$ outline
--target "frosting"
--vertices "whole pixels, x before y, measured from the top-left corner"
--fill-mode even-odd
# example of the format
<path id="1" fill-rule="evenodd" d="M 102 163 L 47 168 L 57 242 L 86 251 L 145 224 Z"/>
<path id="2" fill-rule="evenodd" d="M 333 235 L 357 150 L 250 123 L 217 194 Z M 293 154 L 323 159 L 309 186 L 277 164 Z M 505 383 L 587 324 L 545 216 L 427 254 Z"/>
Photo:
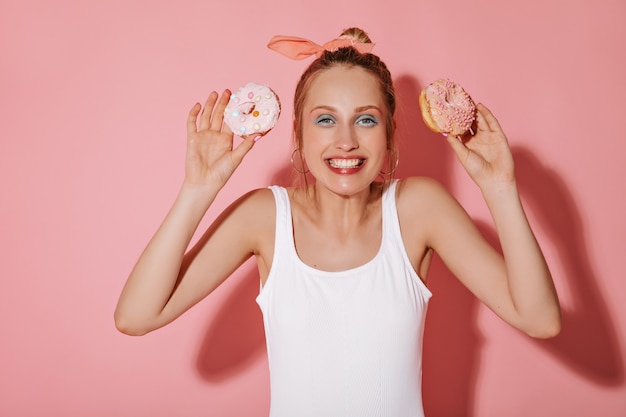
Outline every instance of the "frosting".
<path id="1" fill-rule="evenodd" d="M 224 112 L 224 120 L 235 134 L 240 136 L 255 135 L 263 135 L 273 128 L 277 121 L 281 111 L 279 99 L 273 90 L 267 86 L 254 83 L 249 83 L 231 95 L 230 100 Z"/>
<path id="2" fill-rule="evenodd" d="M 459 135 L 464 133 L 470 129 L 475 119 L 476 108 L 474 103 L 470 96 L 466 93 L 460 85 L 450 80 L 437 80 L 424 89 L 429 107 L 430 114 L 433 120 L 437 125 L 440 131 L 444 133 L 450 133 L 454 135 Z"/>

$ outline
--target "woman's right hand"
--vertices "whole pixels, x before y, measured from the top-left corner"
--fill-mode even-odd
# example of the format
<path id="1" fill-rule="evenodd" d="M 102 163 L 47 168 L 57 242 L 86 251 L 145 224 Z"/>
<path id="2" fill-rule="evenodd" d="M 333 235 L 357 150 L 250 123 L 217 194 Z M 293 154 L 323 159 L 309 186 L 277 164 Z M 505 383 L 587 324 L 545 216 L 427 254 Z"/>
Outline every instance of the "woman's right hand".
<path id="1" fill-rule="evenodd" d="M 211 92 L 203 108 L 199 103 L 195 104 L 189 113 L 187 123 L 187 148 L 185 174 L 185 184 L 193 186 L 224 186 L 232 174 L 255 143 L 255 138 L 249 137 L 245 138 L 237 147 L 233 147 L 233 133 L 228 126 L 223 122 L 225 109 L 231 96 L 230 90 L 225 90 L 219 98 L 216 91 Z"/>

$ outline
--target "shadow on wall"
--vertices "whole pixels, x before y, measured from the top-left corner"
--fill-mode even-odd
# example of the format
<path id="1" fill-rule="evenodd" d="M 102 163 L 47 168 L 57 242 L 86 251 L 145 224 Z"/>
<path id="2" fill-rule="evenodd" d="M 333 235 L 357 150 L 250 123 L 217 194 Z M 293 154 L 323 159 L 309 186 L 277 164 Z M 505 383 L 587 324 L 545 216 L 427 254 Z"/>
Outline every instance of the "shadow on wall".
<path id="1" fill-rule="evenodd" d="M 258 273 L 254 267 L 248 267 L 246 273 L 230 278 L 238 281 L 217 314 L 213 317 L 205 334 L 196 361 L 196 368 L 202 379 L 208 382 L 218 383 L 240 373 L 265 355 L 265 339 L 261 312 L 255 301 L 259 291 L 259 282 Z"/>
<path id="2" fill-rule="evenodd" d="M 546 167 L 527 149 L 517 147 L 513 149 L 520 192 L 528 211 L 532 210 L 539 224 L 535 225 L 546 232 L 557 249 L 571 299 L 566 303 L 572 307 L 563 310 L 563 325 L 561 333 L 555 338 L 547 340 L 540 340 L 536 342 L 582 376 L 600 385 L 616 386 L 624 383 L 624 365 L 615 328 L 597 285 L 592 262 L 588 255 L 582 218 L 566 185 L 556 172 Z"/>
<path id="3" fill-rule="evenodd" d="M 624 368 L 614 327 L 596 286 L 592 263 L 587 254 L 581 217 L 565 184 L 556 173 L 545 168 L 527 149 L 513 148 L 519 185 L 527 209 L 532 210 L 540 224 L 535 225 L 546 232 L 560 252 L 560 259 L 567 274 L 566 280 L 573 298 L 571 311 L 564 311 L 563 332 L 554 339 L 536 342 L 582 376 L 600 385 L 615 386 L 624 382 Z M 453 276 L 436 256 L 430 269 L 428 286 L 434 294 L 429 306 L 424 343 L 423 397 L 426 414 L 434 417 L 451 415 L 473 417 L 476 381 L 482 338 L 475 324 L 479 303 Z M 206 382 L 218 382 L 234 376 L 265 355 L 265 346 L 262 317 L 255 300 L 259 290 L 258 274 L 253 267 L 242 275 L 216 315 L 211 319 L 198 354 L 196 365 L 198 373 Z M 400 163 L 396 177 L 419 175 L 431 176 L 452 190 L 451 176 L 454 157 L 446 141 L 425 127 L 418 110 L 419 83 L 411 76 L 402 76 L 395 81 L 398 107 L 397 113 Z M 286 166 L 273 177 L 273 184 L 291 185 L 291 166 Z M 497 240 L 492 226 L 478 224 L 487 239 L 493 243 Z"/>

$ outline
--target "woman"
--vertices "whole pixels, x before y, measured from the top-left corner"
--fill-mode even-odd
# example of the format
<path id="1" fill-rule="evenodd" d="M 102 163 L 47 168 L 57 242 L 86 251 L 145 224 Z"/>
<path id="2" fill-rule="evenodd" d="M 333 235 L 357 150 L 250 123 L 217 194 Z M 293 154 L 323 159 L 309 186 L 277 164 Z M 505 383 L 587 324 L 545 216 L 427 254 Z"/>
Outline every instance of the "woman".
<path id="1" fill-rule="evenodd" d="M 466 142 L 451 136 L 446 139 L 481 191 L 494 219 L 504 257 L 486 242 L 461 206 L 436 182 L 428 178 L 378 179 L 394 170 L 397 161 L 394 138 L 395 99 L 391 76 L 377 55 L 359 52 L 358 46 L 372 43 L 360 29 L 349 29 L 339 39 L 350 38 L 350 45 L 323 51 L 302 76 L 296 90 L 294 108 L 295 159 L 298 170 L 307 171 L 314 180 L 299 187 L 254 190 L 238 199 L 215 220 L 194 248 L 185 253 L 193 235 L 213 200 L 256 141 L 249 137 L 233 148 L 233 134 L 223 123 L 223 113 L 231 92 L 211 93 L 202 109 L 198 103 L 189 112 L 185 179 L 174 205 L 139 259 L 122 292 L 115 314 L 116 326 L 124 333 L 140 335 L 168 324 L 210 293 L 250 256 L 256 257 L 262 286 L 257 302 L 263 311 L 271 376 L 271 416 L 422 416 L 421 392 L 421 352 L 424 317 L 430 293 L 425 284 L 432 255 L 436 252 L 460 281 L 503 320 L 533 337 L 552 337 L 560 331 L 560 309 L 550 273 L 523 211 L 516 186 L 511 153 L 498 121 L 486 107 L 478 103 L 477 133 Z"/>

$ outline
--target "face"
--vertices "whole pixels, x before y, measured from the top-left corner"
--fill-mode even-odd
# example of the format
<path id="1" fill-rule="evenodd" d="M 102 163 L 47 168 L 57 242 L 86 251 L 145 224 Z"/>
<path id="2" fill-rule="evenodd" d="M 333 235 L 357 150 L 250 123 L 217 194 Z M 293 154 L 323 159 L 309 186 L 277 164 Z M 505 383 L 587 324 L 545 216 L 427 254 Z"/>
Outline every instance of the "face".
<path id="1" fill-rule="evenodd" d="M 386 156 L 386 137 L 384 100 L 378 83 L 375 77 L 359 67 L 334 67 L 319 74 L 311 84 L 303 109 L 302 120 L 302 151 L 308 168 L 316 180 L 316 186 L 321 186 L 341 195 L 352 195 L 367 190 L 380 173 Z"/>

